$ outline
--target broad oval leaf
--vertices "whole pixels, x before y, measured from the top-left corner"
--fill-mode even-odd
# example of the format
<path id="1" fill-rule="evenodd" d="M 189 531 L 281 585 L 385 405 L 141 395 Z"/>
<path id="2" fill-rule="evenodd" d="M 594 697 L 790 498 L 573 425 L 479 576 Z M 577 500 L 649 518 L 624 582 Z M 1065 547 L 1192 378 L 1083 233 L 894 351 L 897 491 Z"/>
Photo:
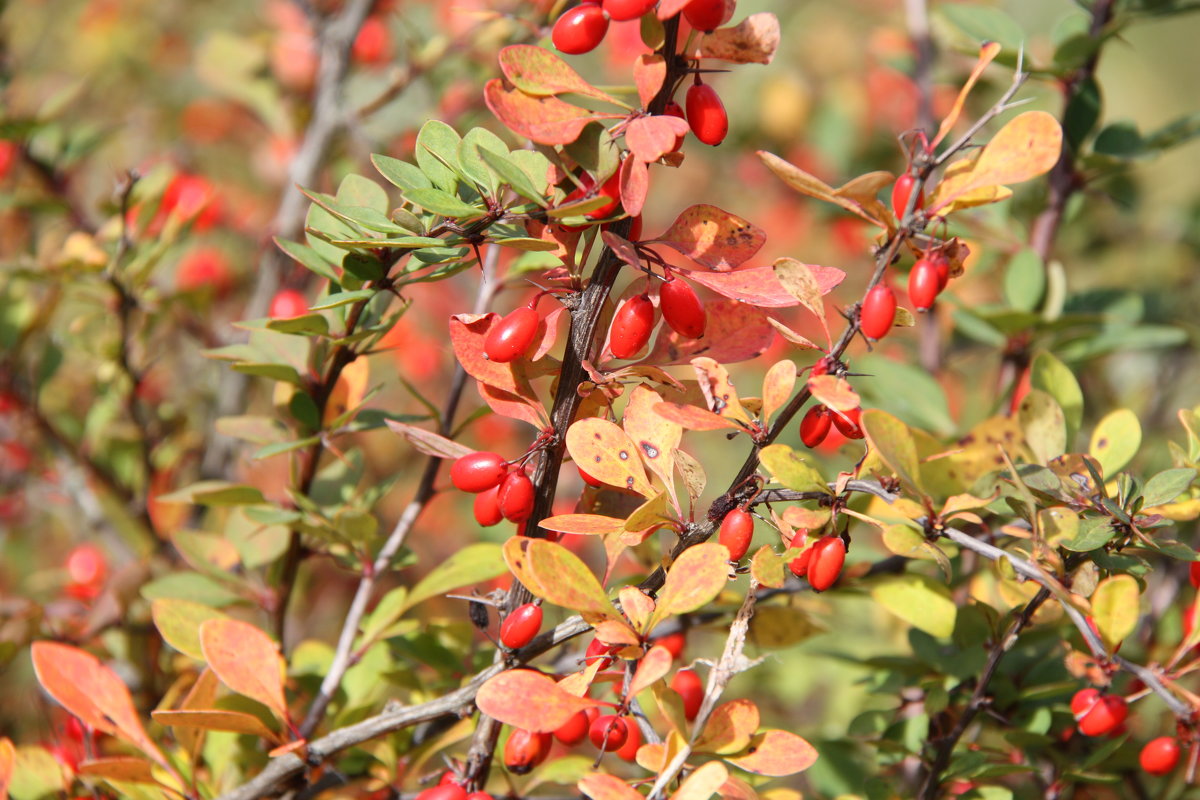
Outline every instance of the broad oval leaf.
<path id="1" fill-rule="evenodd" d="M 917 628 L 936 637 L 948 637 L 953 633 L 958 610 L 946 587 L 922 575 L 907 574 L 882 579 L 871 588 L 871 596 L 888 611 Z"/>
<path id="2" fill-rule="evenodd" d="M 173 727 L 182 727 L 232 732 L 253 735 L 275 743 L 280 741 L 278 735 L 273 732 L 257 717 L 249 713 L 219 709 L 202 709 L 198 710 L 160 710 L 151 712 L 153 719 L 161 725 Z"/>
<path id="3" fill-rule="evenodd" d="M 728 576 L 729 549 L 719 543 L 707 542 L 690 548 L 682 553 L 670 566 L 663 586 L 658 597 L 654 618 L 657 622 L 671 615 L 693 611 L 711 602 L 725 586 Z"/>
<path id="4" fill-rule="evenodd" d="M 200 640 L 205 660 L 216 675 L 230 690 L 258 701 L 286 720 L 288 712 L 284 691 L 286 665 L 275 642 L 264 632 L 249 623 L 229 618 L 208 620 L 200 626 Z"/>
<path id="5" fill-rule="evenodd" d="M 593 800 L 644 800 L 644 796 L 635 790 L 619 777 L 603 773 L 591 773 L 578 781 L 577 786 L 580 792 Z"/>
<path id="6" fill-rule="evenodd" d="M 685 209 L 664 233 L 650 241 L 665 244 L 696 262 L 719 272 L 727 272 L 754 256 L 766 241 L 765 233 L 747 220 L 711 205 L 697 204 Z"/>
<path id="7" fill-rule="evenodd" d="M 729 773 L 727 767 L 719 761 L 711 761 L 694 770 L 671 796 L 671 800 L 706 800 L 716 794 L 729 777 Z"/>
<path id="8" fill-rule="evenodd" d="M 861 414 L 861 426 L 871 447 L 891 470 L 911 489 L 920 492 L 919 467 L 915 442 L 907 426 L 897 418 L 879 409 L 870 409 Z"/>
<path id="9" fill-rule="evenodd" d="M 621 531 L 625 529 L 625 519 L 591 514 L 567 514 L 550 517 L 541 521 L 539 527 L 548 530 L 578 535 L 604 535 Z"/>
<path id="10" fill-rule="evenodd" d="M 1137 415 L 1129 409 L 1118 409 L 1111 412 L 1101 419 L 1094 430 L 1090 441 L 1089 452 L 1100 464 L 1104 475 L 1114 475 L 1129 463 L 1137 453 L 1142 440 L 1142 430 Z"/>
<path id="11" fill-rule="evenodd" d="M 738 767 L 752 773 L 768 776 L 786 776 L 806 770 L 815 762 L 818 756 L 816 749 L 804 739 L 794 734 L 780 730 L 767 730 L 755 736 L 750 744 L 750 751 L 745 755 L 737 757 L 728 757 L 726 760 Z"/>
<path id="12" fill-rule="evenodd" d="M 512 573 L 536 596 L 554 604 L 594 617 L 615 619 L 619 616 L 600 583 L 585 564 L 569 550 L 561 545 L 542 539 L 514 537 L 503 546 L 504 559 Z"/>
<path id="13" fill-rule="evenodd" d="M 508 725 L 535 732 L 552 732 L 560 727 L 574 714 L 596 704 L 595 701 L 573 695 L 563 690 L 551 677 L 531 669 L 515 669 L 498 674 L 487 681 L 480 687 L 474 702 L 480 711 Z"/>
<path id="14" fill-rule="evenodd" d="M 504 47 L 498 55 L 498 62 L 502 72 L 511 84 L 525 94 L 535 96 L 546 96 L 569 93 L 591 97 L 624 107 L 628 107 L 615 98 L 590 84 L 575 70 L 557 55 L 543 48 L 531 45 L 518 44 Z"/>
<path id="15" fill-rule="evenodd" d="M 714 709 L 702 733 L 695 743 L 695 750 L 699 752 L 708 752 L 725 755 L 735 754 L 746 749 L 760 724 L 760 714 L 757 705 L 749 699 L 741 698 L 721 704 Z"/>
<path id="16" fill-rule="evenodd" d="M 655 493 L 647 478 L 637 446 L 619 426 L 602 418 L 592 417 L 577 421 L 568 428 L 566 436 L 566 446 L 569 453 L 579 467 L 600 481 L 615 486 L 633 490 L 646 497 L 652 497 Z"/>
<path id="17" fill-rule="evenodd" d="M 1100 582 L 1090 598 L 1092 617 L 1101 638 L 1110 652 L 1114 651 L 1121 642 L 1135 630 L 1140 615 L 1139 608 L 1140 593 L 1136 579 L 1129 575 L 1115 575 Z"/>
<path id="18" fill-rule="evenodd" d="M 507 89 L 502 80 L 497 78 L 488 82 L 485 87 L 484 96 L 487 106 L 497 118 L 515 132 L 539 144 L 550 145 L 564 145 L 575 141 L 590 121 L 618 116 L 597 114 L 569 104 L 555 97 L 534 97 L 515 89 Z"/>
<path id="19" fill-rule="evenodd" d="M 781 34 L 779 21 L 773 13 L 761 12 L 750 15 L 736 26 L 721 28 L 704 36 L 701 42 L 701 57 L 714 58 L 733 63 L 747 63 L 770 64 L 780 42 Z"/>
<path id="20" fill-rule="evenodd" d="M 672 656 L 669 650 L 661 645 L 655 645 L 641 658 L 636 671 L 625 694 L 629 697 L 633 697 L 663 678 L 670 672 L 672 661 Z"/>
<path id="21" fill-rule="evenodd" d="M 404 604 L 406 609 L 434 596 L 438 596 L 457 588 L 490 580 L 506 572 L 500 545 L 487 542 L 481 542 L 461 548 L 440 564 L 413 587 Z"/>
<path id="22" fill-rule="evenodd" d="M 159 598 L 152 601 L 151 606 L 152 618 L 157 629 L 167 643 L 184 654 L 199 661 L 204 660 L 199 634 L 199 627 L 207 620 L 219 618 L 228 618 L 225 614 L 207 605 L 177 598 Z"/>
<path id="23" fill-rule="evenodd" d="M 816 491 L 830 493 L 825 480 L 818 470 L 810 462 L 807 456 L 789 446 L 781 444 L 771 444 L 758 453 L 760 462 L 772 476 L 775 481 L 790 489 L 797 491 Z"/>

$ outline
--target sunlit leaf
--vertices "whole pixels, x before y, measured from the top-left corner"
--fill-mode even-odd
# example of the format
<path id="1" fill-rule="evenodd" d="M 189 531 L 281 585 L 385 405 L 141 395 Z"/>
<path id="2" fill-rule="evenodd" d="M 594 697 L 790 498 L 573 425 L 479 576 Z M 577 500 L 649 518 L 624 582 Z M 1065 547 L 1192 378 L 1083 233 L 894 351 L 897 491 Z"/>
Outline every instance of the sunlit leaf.
<path id="1" fill-rule="evenodd" d="M 566 438 L 567 449 L 575 463 L 590 475 L 607 484 L 633 490 L 646 497 L 652 497 L 655 493 L 647 479 L 637 446 L 619 426 L 601 418 L 593 417 L 577 421 L 568 428 Z"/>
<path id="2" fill-rule="evenodd" d="M 515 669 L 500 673 L 484 683 L 476 695 L 475 704 L 481 712 L 513 727 L 536 732 L 551 732 L 562 726 L 571 716 L 595 704 L 592 700 L 573 695 L 563 690 L 551 677 L 531 669 Z"/>
<path id="3" fill-rule="evenodd" d="M 275 642 L 263 631 L 245 622 L 228 618 L 207 620 L 200 627 L 200 640 L 205 659 L 211 669 L 230 690 L 258 701 L 286 720 L 289 716 L 284 691 L 286 665 Z"/>
<path id="4" fill-rule="evenodd" d="M 1140 594 L 1137 580 L 1129 575 L 1116 575 L 1100 581 L 1090 599 L 1093 618 L 1100 636 L 1109 651 L 1113 652 L 1121 642 L 1135 630 L 1140 616 L 1139 605 Z"/>
<path id="5" fill-rule="evenodd" d="M 755 774 L 771 776 L 785 776 L 806 770 L 815 762 L 818 756 L 816 749 L 804 739 L 794 734 L 780 730 L 767 730 L 752 739 L 749 751 L 746 755 L 735 757 L 726 757 L 729 762 L 742 769 Z"/>
<path id="6" fill-rule="evenodd" d="M 698 263 L 717 271 L 724 272 L 731 270 L 755 255 L 765 243 L 765 233 L 748 221 L 714 206 L 699 204 L 685 209 L 665 232 L 647 241 L 665 244 Z"/>

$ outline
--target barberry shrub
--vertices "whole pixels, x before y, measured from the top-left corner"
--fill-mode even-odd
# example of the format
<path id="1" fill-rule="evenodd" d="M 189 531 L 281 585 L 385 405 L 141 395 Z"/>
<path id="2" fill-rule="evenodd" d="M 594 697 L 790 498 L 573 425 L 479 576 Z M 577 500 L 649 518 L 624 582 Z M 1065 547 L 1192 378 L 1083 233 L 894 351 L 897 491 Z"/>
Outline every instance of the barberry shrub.
<path id="1" fill-rule="evenodd" d="M 1034 798 L 1086 791 L 1161 797 L 1193 779 L 1198 756 L 1195 605 L 1179 595 L 1200 557 L 1190 543 L 1200 511 L 1200 430 L 1190 376 L 1185 320 L 1190 280 L 1152 294 L 1155 251 L 1102 198 L 1136 203 L 1134 167 L 1200 131 L 1189 116 L 1155 131 L 1106 120 L 1098 68 L 1111 40 L 1186 5 L 1097 2 L 1068 20 L 1054 53 L 1024 47 L 1020 26 L 995 9 L 950 2 L 939 8 L 940 73 L 922 3 L 909 4 L 913 80 L 895 68 L 897 31 L 878 32 L 860 69 L 865 113 L 778 76 L 802 20 L 791 4 L 747 15 L 734 0 L 478 1 L 473 13 L 348 0 L 309 6 L 267 5 L 271 36 L 216 32 L 196 44 L 196 74 L 219 97 L 192 100 L 180 122 L 198 148 L 242 136 L 247 116 L 275 134 L 254 167 L 279 184 L 282 200 L 259 198 L 228 169 L 223 184 L 179 164 L 146 162 L 123 176 L 112 205 L 84 203 L 76 192 L 97 127 L 73 127 L 62 102 L 5 116 L 0 175 L 13 186 L 0 309 L 0 509 L 12 596 L 1 631 L 14 723 L 0 742 L 0 800 L 69 796 L 161 798 L 417 797 L 426 800 L 585 795 L 596 800 L 829 797 Z M 419 81 L 435 104 L 414 129 L 387 110 Z M 1102 291 L 1092 263 L 1105 247 L 1135 276 Z M 89 7 L 80 37 L 102 41 L 116 11 Z M 766 88 L 757 111 L 743 91 L 752 72 Z M 366 164 L 355 152 L 375 136 L 382 145 Z M 244 266 L 269 231 L 257 270 Z M 873 144 L 853 148 L 854 123 Z M 430 36 L 401 46 L 414 25 Z M 1041 97 L 1043 78 L 1065 99 Z"/>

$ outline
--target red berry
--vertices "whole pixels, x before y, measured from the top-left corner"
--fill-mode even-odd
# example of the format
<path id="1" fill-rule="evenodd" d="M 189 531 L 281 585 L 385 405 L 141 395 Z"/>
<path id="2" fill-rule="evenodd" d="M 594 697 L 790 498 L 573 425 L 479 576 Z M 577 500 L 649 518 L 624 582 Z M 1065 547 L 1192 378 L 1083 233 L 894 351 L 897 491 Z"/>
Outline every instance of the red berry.
<path id="1" fill-rule="evenodd" d="M 1124 698 L 1112 695 L 1101 695 L 1094 687 L 1077 692 L 1071 702 L 1071 710 L 1075 715 L 1080 733 L 1087 736 L 1103 736 L 1118 728 L 1125 720 L 1128 714 L 1128 708 Z"/>
<path id="2" fill-rule="evenodd" d="M 444 783 L 437 786 L 426 789 L 418 793 L 415 800 L 466 800 L 467 796 L 465 789 L 455 783 Z"/>
<path id="3" fill-rule="evenodd" d="M 704 686 L 699 676 L 695 671 L 688 669 L 682 669 L 675 674 L 670 683 L 670 688 L 680 695 L 683 701 L 684 716 L 690 721 L 694 720 L 698 713 L 704 697 Z"/>
<path id="4" fill-rule="evenodd" d="M 504 619 L 500 629 L 500 641 L 503 646 L 512 650 L 520 649 L 530 643 L 538 633 L 542 624 L 543 614 L 542 608 L 534 603 L 525 603 L 514 610 Z"/>
<path id="5" fill-rule="evenodd" d="M 691 339 L 697 339 L 703 336 L 706 325 L 706 312 L 703 304 L 692 287 L 683 280 L 671 277 L 660 286 L 660 303 L 663 317 L 667 325 L 682 336 Z"/>
<path id="6" fill-rule="evenodd" d="M 504 518 L 513 522 L 521 522 L 529 518 L 533 510 L 535 490 L 532 482 L 523 470 L 518 469 L 508 475 L 500 486 L 498 496 L 499 505 Z"/>
<path id="7" fill-rule="evenodd" d="M 894 322 L 896 311 L 896 298 L 891 288 L 881 283 L 873 287 L 868 293 L 863 302 L 860 315 L 860 328 L 865 335 L 872 339 L 881 339 L 889 332 Z"/>
<path id="8" fill-rule="evenodd" d="M 473 510 L 476 521 L 483 527 L 490 527 L 498 524 L 504 517 L 499 505 L 499 485 L 490 489 L 477 493 L 475 497 Z"/>
<path id="9" fill-rule="evenodd" d="M 928 259 L 923 258 L 918 260 L 910 272 L 908 280 L 908 295 L 917 311 L 927 311 L 933 306 L 937 296 L 941 289 L 938 268 L 936 264 Z"/>
<path id="10" fill-rule="evenodd" d="M 480 791 L 476 791 L 467 795 L 466 800 L 494 800 L 493 796 L 486 792 Z"/>
<path id="11" fill-rule="evenodd" d="M 892 189 L 892 207 L 898 220 L 903 219 L 916 180 L 915 176 L 909 173 L 904 173 L 897 178 Z M 920 209 L 924 207 L 925 200 L 923 188 L 917 198 L 915 209 Z"/>
<path id="12" fill-rule="evenodd" d="M 462 491 L 474 493 L 482 492 L 495 487 L 503 480 L 507 472 L 507 464 L 501 456 L 493 452 L 477 451 L 456 460 L 450 471 L 451 481 L 455 487 Z"/>
<path id="13" fill-rule="evenodd" d="M 589 52 L 597 47 L 605 37 L 609 24 L 609 16 L 599 5 L 585 4 L 569 10 L 559 17 L 552 30 L 552 42 L 559 51 L 569 54 L 581 54 Z"/>
<path id="14" fill-rule="evenodd" d="M 851 410 L 839 413 L 835 412 L 832 415 L 834 424 L 839 432 L 850 439 L 861 439 L 865 437 L 861 427 L 861 408 L 855 408 Z"/>
<path id="15" fill-rule="evenodd" d="M 578 472 L 585 483 L 590 486 L 597 488 L 603 486 L 603 482 L 588 473 L 583 469 L 577 465 Z"/>
<path id="16" fill-rule="evenodd" d="M 677 631 L 651 640 L 651 645 L 658 645 L 666 648 L 673 658 L 680 658 L 686 645 L 686 634 L 682 631 Z"/>
<path id="17" fill-rule="evenodd" d="M 66 569 L 71 582 L 83 586 L 98 586 L 103 583 L 106 578 L 108 570 L 107 560 L 102 550 L 94 544 L 82 544 L 71 550 L 66 559 Z"/>
<path id="18" fill-rule="evenodd" d="M 655 323 L 655 309 L 648 294 L 644 293 L 630 298 L 623 304 L 614 317 L 610 333 L 610 348 L 614 357 L 622 359 L 632 359 L 648 342 Z"/>
<path id="19" fill-rule="evenodd" d="M 439 778 L 438 786 L 454 784 L 453 785 L 463 786 L 462 782 L 453 770 L 445 770 Z"/>
<path id="20" fill-rule="evenodd" d="M 698 31 L 709 32 L 720 26 L 725 20 L 726 5 L 725 0 L 692 0 L 683 8 L 683 14 L 689 24 Z"/>
<path id="21" fill-rule="evenodd" d="M 825 356 L 818 360 L 811 368 L 811 375 L 814 377 L 829 374 L 837 363 L 837 361 L 829 356 Z"/>
<path id="22" fill-rule="evenodd" d="M 753 518 L 749 512 L 743 508 L 736 508 L 725 515 L 721 523 L 719 533 L 719 543 L 727 547 L 730 552 L 731 561 L 739 561 L 746 553 L 753 537 L 754 525 Z"/>
<path id="23" fill-rule="evenodd" d="M 226 295 L 232 290 L 235 280 L 229 260 L 223 252 L 213 247 L 200 247 L 187 254 L 180 262 L 176 274 L 176 285 L 179 290 L 187 292 L 205 290 L 211 291 L 218 297 Z"/>
<path id="24" fill-rule="evenodd" d="M 1200 589 L 1200 562 L 1194 561 L 1189 564 L 1189 579 L 1194 588 Z"/>
<path id="25" fill-rule="evenodd" d="M 800 436 L 803 443 L 810 448 L 818 446 L 828 435 L 832 422 L 832 415 L 827 407 L 821 403 L 810 408 L 802 420 L 800 426 Z"/>
<path id="26" fill-rule="evenodd" d="M 614 21 L 626 21 L 640 18 L 657 4 L 657 0 L 603 0 L 603 8 Z"/>
<path id="27" fill-rule="evenodd" d="M 269 307 L 268 315 L 274 319 L 290 319 L 308 314 L 308 303 L 303 293 L 295 289 L 282 289 L 273 297 Z"/>
<path id="28" fill-rule="evenodd" d="M 1172 771 L 1176 766 L 1180 757 L 1180 746 L 1173 737 L 1165 736 L 1152 740 L 1145 745 L 1141 752 L 1139 760 L 1142 768 L 1148 773 L 1154 775 L 1163 775 Z"/>
<path id="29" fill-rule="evenodd" d="M 536 335 L 540 319 L 535 310 L 525 305 L 512 311 L 491 327 L 484 343 L 484 352 L 489 360 L 500 363 L 508 363 L 520 358 L 531 345 Z"/>
<path id="30" fill-rule="evenodd" d="M 382 20 L 378 17 L 371 16 L 365 19 L 353 44 L 351 53 L 353 60 L 361 64 L 374 65 L 384 64 L 390 59 L 391 53 L 390 33 Z"/>
<path id="31" fill-rule="evenodd" d="M 586 218 L 596 220 L 603 219 L 611 215 L 618 206 L 620 201 L 620 169 L 618 168 L 600 187 L 597 193 L 597 198 L 606 198 L 608 202 L 601 206 L 585 213 Z"/>
<path id="32" fill-rule="evenodd" d="M 729 121 L 724 106 L 716 92 L 709 84 L 695 84 L 688 89 L 686 97 L 686 117 L 692 132 L 703 143 L 715 146 L 720 144 L 728 134 Z"/>
<path id="33" fill-rule="evenodd" d="M 939 292 L 945 289 L 949 279 L 949 271 L 950 269 L 949 262 L 942 254 L 934 254 L 927 257 L 935 266 L 937 270 Z"/>
<path id="34" fill-rule="evenodd" d="M 797 578 L 804 578 L 807 576 L 813 553 L 813 548 L 809 547 L 789 563 L 789 569 Z"/>
<path id="35" fill-rule="evenodd" d="M 575 714 L 553 734 L 563 745 L 573 746 L 581 742 L 588 734 L 591 724 L 599 715 L 598 708 L 590 707 Z"/>
<path id="36" fill-rule="evenodd" d="M 628 727 L 623 719 L 614 715 L 605 715 L 597 718 L 591 725 L 589 729 L 589 737 L 594 746 L 603 751 L 615 751 L 620 749 L 625 743 L 628 737 Z"/>
<path id="37" fill-rule="evenodd" d="M 613 664 L 615 659 L 610 655 L 621 647 L 609 645 L 594 637 L 588 647 L 585 654 L 585 663 L 589 664 L 597 659 L 601 659 L 601 664 L 600 669 L 605 669 Z"/>
<path id="38" fill-rule="evenodd" d="M 631 721 L 626 725 L 627 733 L 627 738 L 623 745 L 616 750 L 616 755 L 623 760 L 630 762 L 636 761 L 636 754 L 642 743 L 641 734 L 640 730 L 635 721 Z"/>
<path id="39" fill-rule="evenodd" d="M 522 729 L 514 729 L 506 743 L 504 751 L 504 762 L 509 771 L 517 775 L 524 775 L 543 761 L 549 753 L 552 743 L 552 736 L 548 733 L 537 733 Z"/>
<path id="40" fill-rule="evenodd" d="M 840 537 L 830 536 L 818 540 L 812 547 L 812 554 L 808 570 L 808 580 L 813 589 L 818 592 L 824 591 L 833 586 L 839 576 L 845 560 L 846 550 L 845 545 Z"/>

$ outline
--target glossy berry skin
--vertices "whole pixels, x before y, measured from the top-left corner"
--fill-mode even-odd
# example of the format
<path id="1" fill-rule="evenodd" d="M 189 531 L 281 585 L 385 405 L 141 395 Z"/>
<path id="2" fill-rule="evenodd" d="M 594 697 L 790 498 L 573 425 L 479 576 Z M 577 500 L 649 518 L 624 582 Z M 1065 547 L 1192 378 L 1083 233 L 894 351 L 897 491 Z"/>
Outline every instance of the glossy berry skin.
<path id="1" fill-rule="evenodd" d="M 270 304 L 268 314 L 273 319 L 290 319 L 308 314 L 308 303 L 303 293 L 295 289 L 283 289 L 276 293 Z"/>
<path id="2" fill-rule="evenodd" d="M 693 133 L 701 142 L 714 146 L 719 145 L 725 138 L 728 132 L 729 124 L 728 116 L 722 102 L 714 89 L 708 84 L 695 84 L 688 89 L 685 102 L 686 118 Z"/>
<path id="3" fill-rule="evenodd" d="M 624 303 L 615 315 L 610 333 L 610 348 L 614 357 L 622 359 L 632 359 L 648 342 L 655 323 L 655 310 L 649 294 L 643 294 L 632 297 Z"/>
<path id="4" fill-rule="evenodd" d="M 834 427 L 845 436 L 850 439 L 860 439 L 864 438 L 864 433 L 861 427 L 861 408 L 856 408 L 849 411 L 832 414 Z"/>
<path id="5" fill-rule="evenodd" d="M 672 277 L 660 286 L 660 305 L 664 320 L 672 330 L 689 339 L 697 339 L 703 336 L 706 325 L 706 312 L 703 304 L 692 287 L 683 280 Z"/>
<path id="6" fill-rule="evenodd" d="M 467 796 L 467 792 L 459 785 L 455 783 L 444 783 L 437 786 L 426 789 L 417 794 L 416 800 L 466 800 Z"/>
<path id="7" fill-rule="evenodd" d="M 916 262 L 909 274 L 908 283 L 908 292 L 910 300 L 918 311 L 927 311 L 933 306 L 941 287 L 937 265 L 931 260 L 923 258 Z"/>
<path id="8" fill-rule="evenodd" d="M 867 337 L 878 340 L 884 337 L 890 330 L 894 323 L 897 305 L 895 295 L 890 287 L 880 283 L 873 287 L 868 293 L 863 302 L 860 314 L 860 328 Z"/>
<path id="9" fill-rule="evenodd" d="M 1079 732 L 1086 736 L 1103 736 L 1112 732 L 1124 722 L 1128 715 L 1128 707 L 1124 698 L 1112 695 L 1102 695 L 1093 687 L 1076 693 L 1071 702 L 1071 708 L 1076 717 Z"/>
<path id="10" fill-rule="evenodd" d="M 949 262 L 945 257 L 940 254 L 935 254 L 928 257 L 928 260 L 934 264 L 937 271 L 939 292 L 945 289 L 946 285 L 948 284 L 950 267 Z"/>
<path id="11" fill-rule="evenodd" d="M 603 0 L 602 7 L 614 21 L 625 21 L 637 19 L 654 8 L 658 0 Z"/>
<path id="12" fill-rule="evenodd" d="M 456 460 L 450 471 L 451 482 L 459 490 L 472 493 L 482 492 L 495 487 L 501 483 L 507 472 L 507 464 L 501 456 L 492 452 L 478 451 Z"/>
<path id="13" fill-rule="evenodd" d="M 600 750 L 610 752 L 618 750 L 624 745 L 628 737 L 628 727 L 625 720 L 615 715 L 603 715 L 594 720 L 589 729 L 589 737 L 593 745 Z"/>
<path id="14" fill-rule="evenodd" d="M 526 306 L 522 306 L 512 311 L 491 327 L 484 343 L 484 352 L 489 360 L 500 363 L 509 363 L 521 357 L 533 342 L 536 335 L 540 319 L 535 310 Z"/>
<path id="15" fill-rule="evenodd" d="M 494 800 L 493 796 L 486 792 L 480 791 L 476 791 L 467 795 L 466 800 Z"/>
<path id="16" fill-rule="evenodd" d="M 682 669 L 675 674 L 670 682 L 670 688 L 680 695 L 683 701 L 684 714 L 688 721 L 694 720 L 698 713 L 704 697 L 704 686 L 698 674 L 694 670 Z"/>
<path id="17" fill-rule="evenodd" d="M 807 577 L 813 554 L 813 548 L 811 547 L 802 552 L 801 555 L 792 560 L 789 564 L 789 569 L 796 577 L 801 578 Z"/>
<path id="18" fill-rule="evenodd" d="M 1165 736 L 1152 740 L 1145 745 L 1140 754 L 1139 761 L 1143 770 L 1152 775 L 1164 775 L 1172 771 L 1176 766 L 1180 758 L 1181 750 L 1178 742 L 1173 737 Z"/>
<path id="19" fill-rule="evenodd" d="M 815 591 L 822 592 L 833 586 L 841 572 L 845 560 L 846 550 L 844 542 L 838 537 L 830 536 L 818 540 L 812 547 L 813 552 L 809 564 L 807 577 L 810 584 Z"/>
<path id="20" fill-rule="evenodd" d="M 736 508 L 725 515 L 721 523 L 719 531 L 719 543 L 725 546 L 730 552 L 730 560 L 738 561 L 745 556 L 752 540 L 754 529 L 754 523 L 753 518 L 749 512 L 742 508 Z"/>
<path id="21" fill-rule="evenodd" d="M 1193 587 L 1200 589 L 1200 562 L 1191 562 L 1189 566 L 1189 580 Z"/>
<path id="22" fill-rule="evenodd" d="M 604 198 L 608 201 L 603 206 L 584 213 L 587 218 L 595 220 L 603 219 L 609 216 L 618 208 L 620 200 L 620 168 L 600 186 L 597 192 L 597 198 Z"/>
<path id="23" fill-rule="evenodd" d="M 725 0 L 693 0 L 683 8 L 683 14 L 688 23 L 697 30 L 704 32 L 710 32 L 720 26 L 725 21 Z"/>
<path id="24" fill-rule="evenodd" d="M 490 527 L 499 524 L 503 519 L 503 514 L 499 505 L 499 485 L 492 488 L 476 494 L 473 508 L 474 516 L 478 524 L 484 527 Z"/>
<path id="25" fill-rule="evenodd" d="M 504 762 L 509 771 L 517 775 L 525 775 L 543 761 L 549 753 L 552 743 L 552 736 L 548 733 L 536 733 L 522 729 L 515 729 L 509 737 L 504 748 Z"/>
<path id="26" fill-rule="evenodd" d="M 636 754 L 642 743 L 641 732 L 636 722 L 631 720 L 626 726 L 627 732 L 626 740 L 622 746 L 616 750 L 617 757 L 631 763 L 636 761 Z"/>
<path id="27" fill-rule="evenodd" d="M 620 648 L 606 644 L 597 638 L 593 638 L 588 647 L 585 654 L 585 664 L 590 664 L 597 659 L 601 660 L 600 670 L 605 669 L 612 665 L 615 660 L 611 654 Z"/>
<path id="28" fill-rule="evenodd" d="M 540 606 L 534 603 L 525 603 L 514 610 L 504 619 L 500 629 L 500 641 L 503 646 L 511 650 L 517 650 L 529 644 L 536 636 L 540 630 L 543 618 L 543 612 Z"/>
<path id="29" fill-rule="evenodd" d="M 803 418 L 800 425 L 800 436 L 803 443 L 810 448 L 818 446 L 828 435 L 832 422 L 832 415 L 827 407 L 821 403 L 810 408 Z"/>
<path id="30" fill-rule="evenodd" d="M 569 10 L 559 17 L 552 30 L 552 43 L 561 52 L 573 55 L 587 53 L 594 49 L 603 41 L 609 26 L 609 16 L 599 5 L 585 4 Z"/>
<path id="31" fill-rule="evenodd" d="M 893 186 L 892 193 L 892 207 L 898 221 L 903 219 L 916 179 L 911 173 L 904 173 L 898 177 Z M 914 209 L 923 209 L 925 201 L 923 189 L 918 195 Z"/>
<path id="32" fill-rule="evenodd" d="M 500 486 L 498 497 L 499 506 L 504 518 L 512 522 L 522 522 L 530 517 L 533 509 L 535 489 L 532 482 L 523 470 L 516 470 L 508 475 Z"/>
<path id="33" fill-rule="evenodd" d="M 573 746 L 580 743 L 587 737 L 592 723 L 599 715 L 598 708 L 591 707 L 578 712 L 552 734 L 563 744 Z"/>

